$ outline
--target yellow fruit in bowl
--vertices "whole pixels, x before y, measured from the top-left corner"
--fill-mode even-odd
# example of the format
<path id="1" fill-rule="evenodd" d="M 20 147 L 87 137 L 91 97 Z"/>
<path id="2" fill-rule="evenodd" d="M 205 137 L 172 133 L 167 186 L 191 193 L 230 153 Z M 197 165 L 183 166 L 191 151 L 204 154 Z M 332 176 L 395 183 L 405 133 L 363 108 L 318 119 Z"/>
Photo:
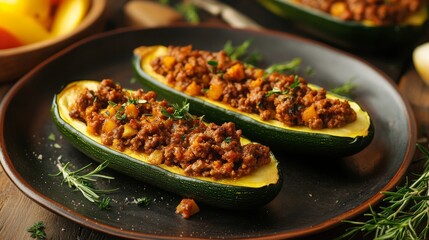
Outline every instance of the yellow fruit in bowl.
<path id="1" fill-rule="evenodd" d="M 52 23 L 51 33 L 53 36 L 57 36 L 69 33 L 70 32 L 77 27 L 84 17 L 89 8 L 90 3 L 89 0 L 62 0 L 60 2 Z"/>
<path id="2" fill-rule="evenodd" d="M 27 15 L 20 12 L 13 11 L 9 9 L 0 7 L 0 17 L 1 15 L 0 28 L 4 29 L 10 33 L 14 36 L 21 42 L 24 44 L 29 44 L 41 41 L 46 39 L 50 37 L 48 30 L 39 22 L 33 18 Z"/>
<path id="3" fill-rule="evenodd" d="M 417 72 L 419 73 L 420 77 L 424 80 L 427 85 L 429 85 L 429 42 L 427 42 L 415 48 L 413 52 L 413 62 Z"/>
<path id="4" fill-rule="evenodd" d="M 90 0 L 0 0 L 0 28 L 12 39 L 17 39 L 21 44 L 20 46 L 39 42 L 51 38 L 53 38 L 67 34 L 73 31 L 81 22 L 84 18 L 90 7 Z M 4 47 L 1 49 L 6 49 L 6 46 L 17 47 L 17 44 L 0 44 Z"/>
<path id="5" fill-rule="evenodd" d="M 47 29 L 49 28 L 51 19 L 51 4 L 50 0 L 0 0 L 0 8 L 13 11 L 33 18 L 37 21 Z"/>

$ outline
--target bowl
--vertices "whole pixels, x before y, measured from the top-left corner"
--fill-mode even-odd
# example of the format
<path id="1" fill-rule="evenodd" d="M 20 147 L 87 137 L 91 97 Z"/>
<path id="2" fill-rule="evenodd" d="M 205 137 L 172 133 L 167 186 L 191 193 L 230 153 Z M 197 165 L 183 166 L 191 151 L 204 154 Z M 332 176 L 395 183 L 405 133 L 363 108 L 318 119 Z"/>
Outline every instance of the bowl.
<path id="1" fill-rule="evenodd" d="M 89 9 L 83 20 L 72 32 L 56 37 L 48 39 L 35 43 L 13 48 L 0 50 L 0 82 L 14 82 L 46 58 L 78 40 L 102 30 L 105 20 L 106 0 L 91 0 Z"/>

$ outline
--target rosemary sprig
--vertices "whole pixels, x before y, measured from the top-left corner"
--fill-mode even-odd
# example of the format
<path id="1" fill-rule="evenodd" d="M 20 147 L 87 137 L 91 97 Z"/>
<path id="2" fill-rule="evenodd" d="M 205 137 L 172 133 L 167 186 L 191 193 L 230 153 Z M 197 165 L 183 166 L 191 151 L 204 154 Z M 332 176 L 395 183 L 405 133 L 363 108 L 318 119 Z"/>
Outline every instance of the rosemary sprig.
<path id="1" fill-rule="evenodd" d="M 46 239 L 45 226 L 42 220 L 38 222 L 37 221 L 34 225 L 27 229 L 28 232 L 31 233 L 31 237 L 38 240 L 42 240 Z"/>
<path id="2" fill-rule="evenodd" d="M 383 192 L 386 197 L 382 200 L 386 205 L 381 206 L 379 213 L 372 208 L 369 213 L 363 215 L 371 218 L 365 222 L 351 221 L 344 221 L 357 226 L 347 229 L 346 233 L 336 239 L 352 238 L 359 233 L 366 235 L 373 234 L 373 239 L 392 239 L 396 240 L 407 239 L 427 239 L 429 228 L 429 150 L 417 143 L 417 148 L 424 154 L 425 166 L 423 172 L 419 175 L 411 183 L 407 180 L 402 187 L 398 187 L 395 192 Z"/>
<path id="3" fill-rule="evenodd" d="M 75 171 L 69 170 L 70 162 L 68 162 L 64 165 L 58 163 L 57 165 L 59 172 L 51 176 L 63 176 L 63 183 L 66 182 L 69 187 L 81 192 L 86 199 L 98 205 L 102 209 L 107 209 L 109 205 L 110 199 L 101 198 L 99 194 L 102 193 L 108 193 L 118 190 L 116 189 L 100 190 L 96 189 L 91 186 L 93 182 L 97 181 L 97 178 L 108 179 L 114 179 L 114 177 L 103 175 L 98 173 L 107 167 L 108 163 L 109 162 L 105 161 L 93 170 L 87 173 L 82 172 L 87 169 L 92 165 L 91 163 Z"/>

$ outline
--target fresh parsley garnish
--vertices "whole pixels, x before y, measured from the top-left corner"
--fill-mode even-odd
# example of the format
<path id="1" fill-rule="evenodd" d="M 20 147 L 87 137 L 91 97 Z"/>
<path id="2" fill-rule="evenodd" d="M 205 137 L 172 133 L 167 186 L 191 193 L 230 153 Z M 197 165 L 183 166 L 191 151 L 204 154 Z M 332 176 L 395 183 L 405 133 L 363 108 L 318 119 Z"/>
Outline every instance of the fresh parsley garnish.
<path id="1" fill-rule="evenodd" d="M 188 120 L 187 119 L 193 118 L 193 116 L 189 113 L 190 105 L 185 100 L 182 104 L 182 106 L 180 106 L 177 104 L 172 104 L 171 106 L 173 107 L 174 111 L 173 113 L 170 113 L 164 108 L 161 109 L 161 113 L 169 119 L 179 120 L 182 119 Z"/>
<path id="2" fill-rule="evenodd" d="M 233 137 L 229 136 L 224 139 L 225 143 L 229 144 L 230 143 L 232 142 L 232 138 Z"/>
<path id="3" fill-rule="evenodd" d="M 270 97 L 272 95 L 276 94 L 281 95 L 285 95 L 289 94 L 290 90 L 297 88 L 299 85 L 300 84 L 299 77 L 300 76 L 296 75 L 294 76 L 294 80 L 290 86 L 283 91 L 279 88 L 277 87 L 273 87 L 273 89 L 269 91 L 268 92 L 265 96 L 266 97 Z"/>
<path id="4" fill-rule="evenodd" d="M 344 96 L 348 96 L 351 95 L 352 91 L 356 88 L 356 84 L 352 84 L 354 83 L 351 81 L 347 81 L 342 85 L 338 87 L 331 89 L 330 92 L 340 95 Z"/>
<path id="5" fill-rule="evenodd" d="M 116 105 L 118 104 L 112 101 L 108 101 L 108 105 L 112 107 L 118 106 Z"/>
<path id="6" fill-rule="evenodd" d="M 147 103 L 147 100 L 143 99 L 135 99 L 130 97 L 130 98 L 127 99 L 128 104 L 132 104 L 136 105 L 139 104 L 143 104 Z"/>
<path id="7" fill-rule="evenodd" d="M 240 45 L 236 47 L 233 46 L 231 41 L 230 40 L 226 42 L 224 46 L 224 49 L 226 53 L 232 60 L 236 60 L 245 55 L 246 54 L 248 49 L 251 44 L 252 41 L 251 40 L 247 40 L 245 41 Z"/>
<path id="8" fill-rule="evenodd" d="M 284 73 L 297 73 L 299 69 L 301 63 L 301 59 L 299 58 L 295 58 L 291 60 L 292 61 L 282 63 L 274 64 L 265 69 L 265 74 L 270 74 L 275 72 Z"/>
<path id="9" fill-rule="evenodd" d="M 248 54 L 248 49 L 250 46 L 252 42 L 250 39 L 245 41 L 241 44 L 235 47 L 230 40 L 226 42 L 223 49 L 226 53 L 231 59 L 232 60 L 242 59 L 244 63 L 248 64 L 253 65 L 257 64 L 262 58 L 261 54 L 256 52 L 252 52 L 251 54 Z"/>
<path id="10" fill-rule="evenodd" d="M 216 68 L 218 65 L 218 61 L 214 60 L 209 60 L 208 62 L 207 60 L 207 64 L 209 64 L 211 66 Z"/>
<path id="11" fill-rule="evenodd" d="M 42 220 L 38 222 L 37 221 L 34 225 L 27 229 L 28 232 L 31 233 L 31 237 L 38 240 L 42 240 L 46 239 L 45 226 Z"/>
<path id="12" fill-rule="evenodd" d="M 118 120 L 125 120 L 127 116 L 125 112 L 125 108 L 126 104 L 122 104 L 117 110 L 115 115 Z"/>
<path id="13" fill-rule="evenodd" d="M 278 94 L 287 94 L 289 91 L 289 89 L 286 89 L 286 91 L 283 91 L 277 87 L 273 87 L 273 89 L 269 91 L 268 92 L 265 96 L 266 97 L 270 97 L 271 95 Z"/>

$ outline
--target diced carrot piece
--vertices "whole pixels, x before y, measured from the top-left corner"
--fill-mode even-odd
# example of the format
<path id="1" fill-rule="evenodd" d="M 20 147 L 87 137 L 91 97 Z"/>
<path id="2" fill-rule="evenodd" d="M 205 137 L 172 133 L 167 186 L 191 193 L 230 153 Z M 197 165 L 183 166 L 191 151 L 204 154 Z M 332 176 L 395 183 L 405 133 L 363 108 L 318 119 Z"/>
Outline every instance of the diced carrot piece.
<path id="1" fill-rule="evenodd" d="M 262 78 L 257 78 L 257 79 L 252 81 L 251 83 L 250 81 L 249 88 L 252 89 L 253 89 L 262 85 L 263 81 Z"/>
<path id="2" fill-rule="evenodd" d="M 245 77 L 244 66 L 242 64 L 238 63 L 236 64 L 235 64 L 227 70 L 226 75 L 230 78 L 238 81 L 244 79 Z"/>
<path id="3" fill-rule="evenodd" d="M 317 117 L 317 113 L 315 108 L 314 105 L 311 105 L 311 106 L 305 109 L 302 113 L 302 119 L 304 122 L 308 122 L 309 120 L 314 118 Z"/>
<path id="4" fill-rule="evenodd" d="M 110 132 L 117 127 L 117 124 L 115 120 L 111 119 L 106 119 L 105 122 L 104 122 L 102 127 L 102 131 L 108 133 L 106 132 Z"/>
<path id="5" fill-rule="evenodd" d="M 163 152 L 159 150 L 154 150 L 149 156 L 148 160 L 149 162 L 150 163 L 154 165 L 158 165 L 162 164 L 163 154 Z"/>
<path id="6" fill-rule="evenodd" d="M 176 213 L 182 215 L 182 217 L 186 219 L 199 212 L 199 208 L 195 201 L 192 199 L 188 199 L 184 198 L 186 199 L 182 199 L 178 206 L 176 208 Z"/>
<path id="7" fill-rule="evenodd" d="M 214 83 L 212 84 L 211 84 L 206 94 L 206 96 L 210 99 L 215 100 L 219 100 L 222 95 L 223 91 L 223 87 L 221 83 Z"/>
<path id="8" fill-rule="evenodd" d="M 124 125 L 124 131 L 122 135 L 122 138 L 129 138 L 135 136 L 137 133 L 138 132 L 137 129 L 131 127 L 128 123 Z"/>
<path id="9" fill-rule="evenodd" d="M 330 14 L 334 16 L 339 17 L 345 13 L 347 7 L 345 2 L 336 2 L 334 3 L 333 3 L 330 9 Z"/>
<path id="10" fill-rule="evenodd" d="M 162 60 L 163 65 L 168 69 L 171 70 L 176 62 L 175 58 L 172 56 L 165 56 Z"/>
<path id="11" fill-rule="evenodd" d="M 201 91 L 201 86 L 200 86 L 195 82 L 193 82 L 189 85 L 188 85 L 185 91 L 186 94 L 187 92 L 187 94 L 192 96 L 196 96 L 200 95 Z"/>
<path id="12" fill-rule="evenodd" d="M 136 106 L 135 104 L 128 104 L 125 108 L 125 115 L 126 113 L 127 117 L 132 118 L 137 118 L 139 113 L 139 111 Z"/>

